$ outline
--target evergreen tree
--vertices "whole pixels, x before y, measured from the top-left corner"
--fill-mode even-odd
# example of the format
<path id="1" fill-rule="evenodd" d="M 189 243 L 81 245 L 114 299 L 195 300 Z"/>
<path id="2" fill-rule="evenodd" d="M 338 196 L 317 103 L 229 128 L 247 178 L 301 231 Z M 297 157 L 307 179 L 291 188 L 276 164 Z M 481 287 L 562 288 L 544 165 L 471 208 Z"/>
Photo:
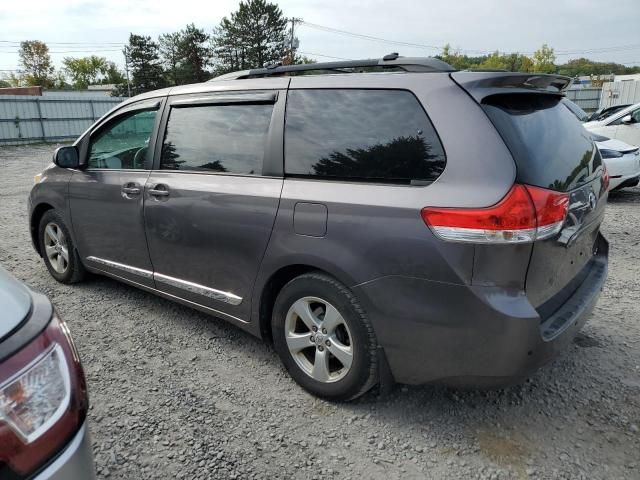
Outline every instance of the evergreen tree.
<path id="1" fill-rule="evenodd" d="M 210 46 L 210 36 L 201 29 L 196 28 L 194 24 L 190 24 L 183 30 L 179 33 L 178 49 L 177 50 L 180 83 L 185 84 L 203 82 L 210 78 L 210 75 L 206 68 L 210 63 L 212 58 L 212 54 Z"/>
<path id="2" fill-rule="evenodd" d="M 167 84 L 175 86 L 180 84 L 180 74 L 179 70 L 180 58 L 180 53 L 179 53 L 181 37 L 180 32 L 174 32 L 160 35 L 159 40 L 159 50 L 166 76 Z"/>
<path id="3" fill-rule="evenodd" d="M 238 10 L 230 15 L 230 19 L 224 16 L 218 28 L 214 30 L 213 42 L 217 63 L 216 70 L 218 74 L 236 70 L 261 67 L 282 61 L 286 52 L 287 20 L 278 6 L 265 0 L 249 0 L 240 2 Z"/>
<path id="4" fill-rule="evenodd" d="M 159 48 L 157 43 L 152 41 L 151 37 L 130 34 L 129 41 L 129 45 L 125 47 L 125 55 L 128 60 L 130 72 L 132 95 L 136 95 L 142 93 L 164 87 L 165 85 L 164 72 L 159 57 Z"/>

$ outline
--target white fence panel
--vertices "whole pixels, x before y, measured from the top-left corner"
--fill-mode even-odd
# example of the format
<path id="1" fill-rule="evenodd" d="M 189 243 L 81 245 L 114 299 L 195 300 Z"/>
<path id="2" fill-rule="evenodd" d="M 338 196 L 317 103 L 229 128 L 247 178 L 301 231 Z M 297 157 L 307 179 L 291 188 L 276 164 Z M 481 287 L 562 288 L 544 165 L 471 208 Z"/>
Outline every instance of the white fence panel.
<path id="1" fill-rule="evenodd" d="M 601 99 L 600 108 L 605 108 L 610 106 L 626 104 L 634 104 L 640 102 L 640 81 L 628 80 L 630 81 L 617 81 L 605 83 L 603 86 L 603 90 Z"/>

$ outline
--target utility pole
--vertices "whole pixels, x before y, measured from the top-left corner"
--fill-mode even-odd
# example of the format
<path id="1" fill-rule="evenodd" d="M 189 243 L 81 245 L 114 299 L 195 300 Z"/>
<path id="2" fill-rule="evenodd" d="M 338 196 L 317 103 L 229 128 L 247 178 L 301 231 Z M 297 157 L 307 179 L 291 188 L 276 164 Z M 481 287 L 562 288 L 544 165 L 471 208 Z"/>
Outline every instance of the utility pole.
<path id="1" fill-rule="evenodd" d="M 291 32 L 289 46 L 289 51 L 290 57 L 289 64 L 294 64 L 295 58 L 295 51 L 298 47 L 295 36 L 294 31 L 295 33 L 295 26 L 296 22 L 300 22 L 303 20 L 299 18 L 292 17 L 290 20 L 291 24 Z"/>
<path id="2" fill-rule="evenodd" d="M 123 52 L 125 59 L 125 68 L 127 84 L 128 97 L 131 97 L 131 89 L 129 75 L 129 69 L 128 58 L 127 47 L 125 46 L 123 50 Z"/>

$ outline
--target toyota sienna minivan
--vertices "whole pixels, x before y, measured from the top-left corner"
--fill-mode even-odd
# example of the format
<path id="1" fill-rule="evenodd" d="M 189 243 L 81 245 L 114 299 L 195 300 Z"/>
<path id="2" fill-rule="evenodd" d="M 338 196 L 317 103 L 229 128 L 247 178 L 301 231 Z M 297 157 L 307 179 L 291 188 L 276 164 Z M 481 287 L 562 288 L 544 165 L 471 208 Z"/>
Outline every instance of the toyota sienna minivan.
<path id="1" fill-rule="evenodd" d="M 53 163 L 40 174 L 30 196 L 30 227 L 34 245 L 54 279 L 64 283 L 79 282 L 87 272 L 105 275 L 221 318 L 271 342 L 292 378 L 311 393 L 331 400 L 355 399 L 385 378 L 410 385 L 431 382 L 475 386 L 503 385 L 524 378 L 567 346 L 588 318 L 606 278 L 608 245 L 600 232 L 607 196 L 608 175 L 590 135 L 561 101 L 570 79 L 562 76 L 526 73 L 458 71 L 434 58 L 405 58 L 392 53 L 383 59 L 274 67 L 237 72 L 203 83 L 152 91 L 127 100 L 91 126 L 73 145 L 57 149 Z"/>

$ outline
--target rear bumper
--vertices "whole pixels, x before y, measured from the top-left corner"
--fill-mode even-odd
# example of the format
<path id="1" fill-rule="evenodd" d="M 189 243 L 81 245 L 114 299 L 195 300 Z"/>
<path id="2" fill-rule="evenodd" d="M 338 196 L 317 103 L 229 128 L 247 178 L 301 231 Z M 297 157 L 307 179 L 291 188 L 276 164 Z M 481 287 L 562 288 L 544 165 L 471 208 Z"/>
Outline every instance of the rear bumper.
<path id="1" fill-rule="evenodd" d="M 584 279 L 570 296 L 552 313 L 544 318 L 531 304 L 523 291 L 508 288 L 457 285 L 434 282 L 422 279 L 394 276 L 382 278 L 356 287 L 355 291 L 365 304 L 380 344 L 383 348 L 391 371 L 396 381 L 409 384 L 436 382 L 468 386 L 493 386 L 509 384 L 522 379 L 553 358 L 569 344 L 588 319 L 606 279 L 608 258 L 608 245 L 601 237 L 602 246 L 586 268 Z"/>
<path id="2" fill-rule="evenodd" d="M 81 428 L 74 438 L 58 457 L 32 480 L 90 480 L 95 479 L 94 460 L 91 443 L 86 422 Z"/>

